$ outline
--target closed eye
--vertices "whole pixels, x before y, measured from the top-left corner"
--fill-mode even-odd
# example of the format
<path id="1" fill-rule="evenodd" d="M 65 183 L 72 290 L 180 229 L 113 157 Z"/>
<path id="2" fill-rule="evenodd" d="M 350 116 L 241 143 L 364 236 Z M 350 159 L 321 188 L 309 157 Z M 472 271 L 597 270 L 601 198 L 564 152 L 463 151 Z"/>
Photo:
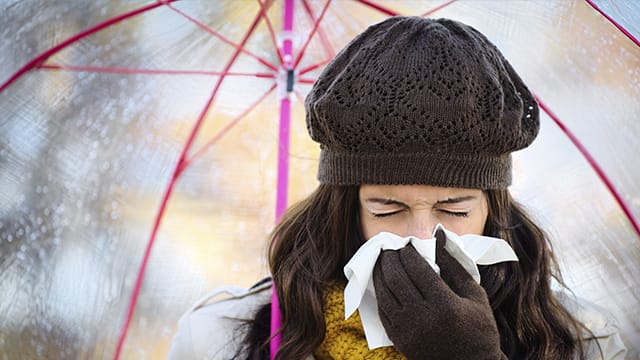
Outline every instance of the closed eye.
<path id="1" fill-rule="evenodd" d="M 458 217 L 468 217 L 469 212 L 458 212 L 446 210 L 441 210 L 443 209 L 439 210 L 439 211 L 447 215 Z"/>
<path id="2" fill-rule="evenodd" d="M 402 211 L 403 210 L 397 210 L 399 211 L 395 211 L 386 213 L 372 213 L 373 216 L 377 218 L 382 218 L 391 216 L 398 213 Z"/>

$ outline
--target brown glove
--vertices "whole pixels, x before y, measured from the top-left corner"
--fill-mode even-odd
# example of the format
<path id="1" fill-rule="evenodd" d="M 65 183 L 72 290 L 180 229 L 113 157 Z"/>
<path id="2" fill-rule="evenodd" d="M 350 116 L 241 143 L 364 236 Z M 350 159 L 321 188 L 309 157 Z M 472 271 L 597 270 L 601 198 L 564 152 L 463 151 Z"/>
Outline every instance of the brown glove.
<path id="1" fill-rule="evenodd" d="M 436 273 L 411 245 L 396 251 L 383 251 L 376 264 L 373 276 L 379 314 L 383 325 L 389 337 L 399 351 L 410 359 L 468 359 L 491 360 L 508 358 L 500 351 L 500 338 L 490 305 L 485 291 L 444 248 L 446 236 L 440 229 L 437 233 L 436 261 L 441 270 L 441 277 Z"/>

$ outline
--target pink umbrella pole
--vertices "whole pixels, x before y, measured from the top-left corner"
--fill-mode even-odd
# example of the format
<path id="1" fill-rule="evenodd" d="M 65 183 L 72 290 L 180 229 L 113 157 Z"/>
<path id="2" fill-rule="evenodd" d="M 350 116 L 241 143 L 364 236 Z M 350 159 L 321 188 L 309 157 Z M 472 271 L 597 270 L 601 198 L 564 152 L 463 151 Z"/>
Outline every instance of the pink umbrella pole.
<path id="1" fill-rule="evenodd" d="M 276 221 L 277 223 L 287 207 L 288 175 L 289 139 L 291 106 L 290 95 L 293 91 L 293 44 L 292 40 L 293 20 L 293 0 L 286 0 L 285 3 L 283 32 L 284 36 L 283 45 L 283 70 L 285 73 L 284 84 L 280 84 L 281 88 L 280 120 L 279 127 L 278 168 L 277 183 L 276 214 Z"/>
<path id="2" fill-rule="evenodd" d="M 293 43 L 292 38 L 293 22 L 294 0 L 285 0 L 283 31 L 283 43 L 282 48 L 283 58 L 283 62 L 282 66 L 285 73 L 284 83 L 279 85 L 282 86 L 281 93 L 278 158 L 277 192 L 276 197 L 276 222 L 279 222 L 287 206 L 288 188 L 289 142 L 291 106 L 290 95 L 293 91 L 294 76 L 293 69 Z M 281 343 L 281 336 L 279 332 L 281 327 L 282 318 L 275 285 L 273 285 L 271 313 L 271 324 L 270 359 L 274 360 Z"/>

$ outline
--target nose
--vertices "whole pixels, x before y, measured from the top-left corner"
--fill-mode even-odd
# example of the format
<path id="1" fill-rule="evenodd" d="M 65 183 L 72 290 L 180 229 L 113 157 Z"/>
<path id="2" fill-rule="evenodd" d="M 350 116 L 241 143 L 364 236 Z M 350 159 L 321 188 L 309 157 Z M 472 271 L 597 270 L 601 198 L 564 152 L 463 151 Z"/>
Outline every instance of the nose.
<path id="1" fill-rule="evenodd" d="M 413 236 L 420 239 L 428 239 L 432 238 L 433 232 L 438 221 L 432 214 L 428 213 L 418 213 L 411 218 L 409 222 L 407 231 L 409 236 Z"/>

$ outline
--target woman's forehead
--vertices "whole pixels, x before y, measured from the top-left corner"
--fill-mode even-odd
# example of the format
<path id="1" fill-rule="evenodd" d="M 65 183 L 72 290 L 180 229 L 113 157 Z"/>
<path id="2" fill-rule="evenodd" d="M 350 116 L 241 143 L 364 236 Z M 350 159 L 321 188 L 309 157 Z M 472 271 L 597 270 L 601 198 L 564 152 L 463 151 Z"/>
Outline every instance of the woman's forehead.
<path id="1" fill-rule="evenodd" d="M 431 185 L 376 185 L 364 184 L 360 186 L 360 196 L 363 201 L 370 197 L 395 199 L 400 200 L 408 200 L 408 201 L 420 199 L 439 201 L 463 197 L 480 197 L 483 192 L 479 189 L 429 186 Z"/>

